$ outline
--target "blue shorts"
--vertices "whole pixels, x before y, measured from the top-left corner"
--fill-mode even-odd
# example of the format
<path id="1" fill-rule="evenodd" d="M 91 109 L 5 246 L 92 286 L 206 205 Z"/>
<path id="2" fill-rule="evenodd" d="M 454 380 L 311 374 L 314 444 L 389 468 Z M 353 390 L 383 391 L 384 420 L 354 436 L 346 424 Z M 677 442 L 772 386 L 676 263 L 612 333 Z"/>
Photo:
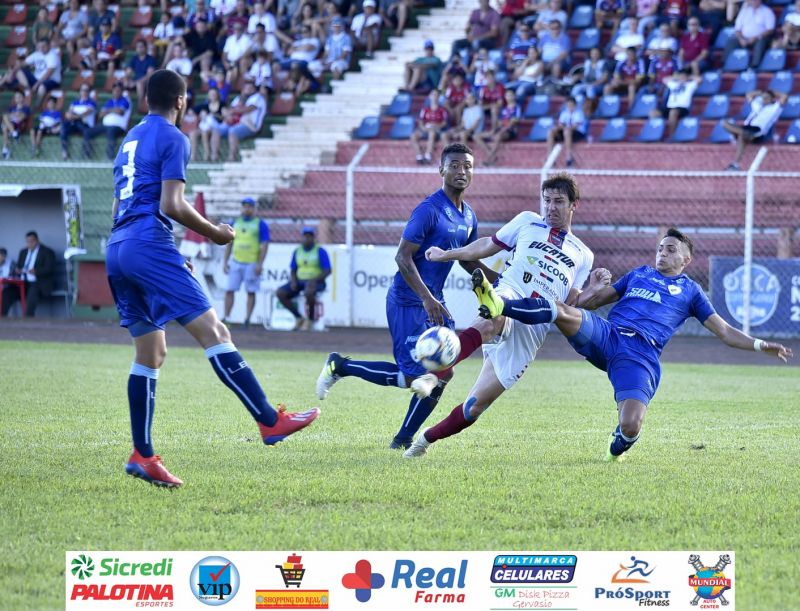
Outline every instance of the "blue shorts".
<path id="1" fill-rule="evenodd" d="M 394 360 L 405 377 L 409 380 L 420 376 L 428 372 L 423 366 L 411 357 L 411 350 L 415 348 L 418 337 L 425 331 L 435 325 L 428 320 L 428 315 L 422 304 L 409 306 L 397 305 L 389 295 L 386 302 L 386 311 L 388 323 L 393 343 L 393 352 Z M 454 320 L 446 319 L 445 325 L 454 330 Z"/>
<path id="2" fill-rule="evenodd" d="M 661 371 L 657 353 L 645 337 L 632 329 L 618 328 L 591 312 L 583 311 L 583 321 L 577 334 L 567 339 L 574 349 L 596 367 L 606 372 L 615 392 L 615 399 L 618 403 L 627 399 L 635 399 L 647 405 L 655 394 L 660 380 Z"/>
<path id="3" fill-rule="evenodd" d="M 281 286 L 278 290 L 288 294 L 289 299 L 293 299 L 305 291 L 307 281 L 299 280 L 297 282 L 297 289 L 293 290 L 291 287 L 291 282 Z M 315 293 L 318 294 L 324 291 L 326 287 L 325 281 L 318 281 L 316 284 L 316 288 Z"/>
<path id="4" fill-rule="evenodd" d="M 120 317 L 120 326 L 127 327 L 134 337 L 156 330 L 163 330 L 168 321 L 177 320 L 184 326 L 211 308 L 211 304 L 199 284 L 186 267 L 184 258 L 173 244 L 132 240 L 124 240 L 109 245 L 107 249 L 106 262 L 109 283 Z"/>

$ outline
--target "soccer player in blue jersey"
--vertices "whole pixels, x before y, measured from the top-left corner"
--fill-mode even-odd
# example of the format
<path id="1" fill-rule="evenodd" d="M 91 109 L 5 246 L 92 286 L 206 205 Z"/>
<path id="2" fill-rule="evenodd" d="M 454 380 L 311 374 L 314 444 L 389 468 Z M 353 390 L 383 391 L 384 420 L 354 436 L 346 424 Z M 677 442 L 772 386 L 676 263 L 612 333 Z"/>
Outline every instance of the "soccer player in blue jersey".
<path id="1" fill-rule="evenodd" d="M 128 380 L 128 394 L 134 450 L 125 468 L 128 474 L 154 484 L 169 487 L 181 486 L 183 482 L 169 472 L 153 449 L 151 434 L 158 375 L 166 355 L 165 324 L 175 319 L 202 345 L 215 373 L 237 396 L 256 420 L 264 443 L 270 446 L 310 424 L 319 414 L 318 407 L 302 413 L 287 413 L 282 406 L 278 411 L 272 408 L 253 372 L 233 344 L 228 329 L 222 324 L 174 243 L 171 219 L 221 245 L 229 244 L 236 237 L 233 228 L 226 224 L 214 225 L 199 214 L 184 198 L 185 174 L 190 152 L 188 139 L 178 128 L 187 105 L 186 86 L 182 77 L 172 70 L 158 70 L 149 78 L 146 95 L 150 113 L 125 137 L 114 163 L 115 196 L 113 207 L 113 227 L 108 243 L 106 262 L 110 286 L 120 315 L 120 325 L 127 328 L 133 338 L 135 357 Z"/>
<path id="2" fill-rule="evenodd" d="M 393 341 L 394 362 L 354 361 L 335 352 L 330 354 L 317 381 L 318 398 L 324 399 L 331 387 L 341 378 L 354 376 L 378 385 L 417 389 L 416 384 L 434 384 L 432 391 L 428 388 L 419 396 L 412 398 L 401 427 L 389 447 L 404 450 L 411 445 L 415 433 L 436 406 L 452 373 L 449 369 L 435 377 L 413 358 L 413 352 L 417 339 L 425 330 L 434 325 L 446 325 L 453 329 L 454 323 L 443 300 L 443 287 L 453 263 L 442 264 L 426 260 L 425 251 L 433 245 L 443 249 L 455 249 L 477 240 L 477 216 L 463 197 L 472 180 L 474 156 L 471 150 L 463 144 L 451 144 L 443 149 L 439 170 L 443 183 L 442 188 L 429 196 L 414 209 L 402 235 L 395 259 L 399 269 L 387 294 L 386 307 L 387 318 Z M 470 352 L 483 341 L 480 330 L 469 329 L 459 339 L 473 346 Z M 470 272 L 479 267 L 493 279 L 496 274 L 481 263 L 461 262 L 462 267 Z"/>
<path id="3" fill-rule="evenodd" d="M 740 349 L 768 353 L 784 362 L 792 356 L 792 351 L 781 344 L 754 338 L 732 327 L 717 314 L 700 286 L 682 272 L 692 260 L 693 245 L 690 239 L 677 229 L 670 228 L 658 245 L 655 267 L 642 266 L 631 271 L 613 284 L 589 289 L 581 298 L 582 306 L 591 310 L 617 301 L 606 320 L 589 311 L 541 298 L 533 298 L 503 301 L 485 280 L 480 298 L 482 315 L 492 317 L 502 314 L 529 324 L 554 322 L 575 350 L 596 367 L 606 372 L 613 387 L 620 423 L 610 437 L 606 460 L 619 461 L 638 439 L 647 407 L 658 387 L 661 372 L 659 359 L 664 346 L 687 318 L 694 317 L 728 346 Z"/>

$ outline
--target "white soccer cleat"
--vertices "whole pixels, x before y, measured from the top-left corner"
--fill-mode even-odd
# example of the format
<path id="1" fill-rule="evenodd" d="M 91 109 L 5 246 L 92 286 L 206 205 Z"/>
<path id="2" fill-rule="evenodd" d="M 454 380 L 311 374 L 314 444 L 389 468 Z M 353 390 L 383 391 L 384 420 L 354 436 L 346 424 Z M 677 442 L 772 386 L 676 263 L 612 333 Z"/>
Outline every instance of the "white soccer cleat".
<path id="1" fill-rule="evenodd" d="M 425 433 L 430 429 L 426 428 L 419 434 L 412 444 L 403 454 L 403 458 L 415 458 L 425 456 L 428 447 L 432 444 L 425 437 Z"/>
<path id="2" fill-rule="evenodd" d="M 435 374 L 431 373 L 427 373 L 413 380 L 410 385 L 410 388 L 417 398 L 423 399 L 428 398 L 439 383 L 439 380 Z"/>
<path id="3" fill-rule="evenodd" d="M 342 378 L 337 373 L 337 369 L 339 365 L 347 359 L 347 357 L 343 357 L 338 353 L 334 352 L 329 354 L 316 383 L 316 392 L 319 400 L 324 400 L 333 385 Z"/>

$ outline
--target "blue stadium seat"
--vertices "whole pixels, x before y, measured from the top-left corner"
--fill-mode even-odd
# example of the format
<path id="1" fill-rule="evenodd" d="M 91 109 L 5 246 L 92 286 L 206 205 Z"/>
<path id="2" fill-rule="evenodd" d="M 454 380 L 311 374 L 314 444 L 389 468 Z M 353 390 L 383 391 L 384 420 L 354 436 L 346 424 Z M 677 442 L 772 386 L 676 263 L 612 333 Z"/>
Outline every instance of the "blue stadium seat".
<path id="1" fill-rule="evenodd" d="M 751 105 L 749 101 L 745 100 L 745 101 L 740 111 L 739 117 L 740 119 L 744 119 L 750 114 L 751 110 Z"/>
<path id="2" fill-rule="evenodd" d="M 717 71 L 710 71 L 703 73 L 702 80 L 695 93 L 695 95 L 702 96 L 710 96 L 715 95 L 720 91 L 721 83 L 721 74 Z"/>
<path id="3" fill-rule="evenodd" d="M 772 78 L 768 88 L 776 92 L 788 94 L 791 92 L 793 85 L 793 74 L 787 70 L 783 70 L 775 73 Z"/>
<path id="4" fill-rule="evenodd" d="M 671 141 L 679 143 L 695 142 L 698 139 L 700 122 L 698 118 L 694 117 L 685 117 L 679 121 Z"/>
<path id="5" fill-rule="evenodd" d="M 415 120 L 413 116 L 407 115 L 405 116 L 401 116 L 396 119 L 394 124 L 391 129 L 390 136 L 391 139 L 409 139 L 414 130 Z"/>
<path id="6" fill-rule="evenodd" d="M 534 95 L 530 97 L 524 111 L 524 118 L 538 118 L 547 115 L 549 111 L 550 101 L 549 96 L 542 94 L 538 95 Z"/>
<path id="7" fill-rule="evenodd" d="M 796 119 L 800 118 L 800 95 L 793 95 L 788 98 L 780 116 L 780 119 Z"/>
<path id="8" fill-rule="evenodd" d="M 792 122 L 784 138 L 784 142 L 790 144 L 800 144 L 800 119 L 797 119 Z"/>
<path id="9" fill-rule="evenodd" d="M 553 118 L 544 116 L 537 119 L 527 137 L 528 140 L 534 142 L 546 142 L 549 131 L 553 126 L 555 122 Z"/>
<path id="10" fill-rule="evenodd" d="M 592 27 L 581 30 L 575 45 L 575 49 L 579 51 L 587 51 L 594 47 L 598 47 L 600 45 L 601 37 L 599 29 Z"/>
<path id="11" fill-rule="evenodd" d="M 501 70 L 505 65 L 505 60 L 504 55 L 502 49 L 490 49 L 488 53 L 489 60 L 496 66 Z"/>
<path id="12" fill-rule="evenodd" d="M 784 6 L 790 4 L 791 4 L 791 0 L 769 0 L 769 1 L 764 4 L 766 4 L 771 7 L 774 6 Z"/>
<path id="13" fill-rule="evenodd" d="M 638 96 L 634 103 L 633 107 L 629 113 L 629 118 L 649 118 L 650 112 L 656 109 L 658 104 L 658 99 L 655 94 L 645 93 Z"/>
<path id="14" fill-rule="evenodd" d="M 393 116 L 397 117 L 409 114 L 411 112 L 412 100 L 411 94 L 407 93 L 397 93 L 394 97 L 386 113 L 389 116 Z"/>
<path id="15" fill-rule="evenodd" d="M 639 135 L 636 139 L 639 142 L 660 142 L 663 137 L 665 126 L 664 118 L 649 118 L 643 125 Z"/>
<path id="16" fill-rule="evenodd" d="M 724 49 L 729 38 L 735 35 L 735 27 L 725 27 L 720 30 L 714 43 L 713 49 Z"/>
<path id="17" fill-rule="evenodd" d="M 787 16 L 795 11 L 794 5 L 790 5 L 781 13 L 780 19 L 776 23 L 776 25 L 779 29 L 783 24 Z"/>
<path id="18" fill-rule="evenodd" d="M 750 61 L 750 52 L 746 49 L 734 49 L 728 56 L 722 68 L 723 72 L 741 72 L 748 69 Z"/>
<path id="19" fill-rule="evenodd" d="M 574 8 L 567 27 L 570 29 L 584 29 L 590 27 L 594 22 L 594 6 L 581 5 Z"/>
<path id="20" fill-rule="evenodd" d="M 765 53 L 758 67 L 758 72 L 776 72 L 784 69 L 786 62 L 786 53 L 785 49 L 768 49 Z"/>
<path id="21" fill-rule="evenodd" d="M 746 70 L 738 75 L 731 88 L 730 95 L 739 96 L 743 96 L 756 88 L 757 80 L 757 74 L 751 70 Z"/>
<path id="22" fill-rule="evenodd" d="M 722 119 L 728 116 L 730 104 L 728 96 L 724 94 L 718 94 L 709 98 L 702 114 L 702 118 L 707 119 Z"/>
<path id="23" fill-rule="evenodd" d="M 708 141 L 711 143 L 722 144 L 727 144 L 733 141 L 732 135 L 723 128 L 723 125 L 726 121 L 726 119 L 720 119 L 713 129 Z"/>
<path id="24" fill-rule="evenodd" d="M 380 129 L 380 121 L 379 117 L 373 116 L 367 116 L 362 121 L 359 127 L 354 132 L 353 137 L 357 139 L 372 139 L 378 136 Z"/>
<path id="25" fill-rule="evenodd" d="M 594 117 L 607 119 L 619 116 L 621 104 L 620 97 L 617 95 L 606 95 L 601 97 L 597 108 L 594 114 Z"/>
<path id="26" fill-rule="evenodd" d="M 627 124 L 624 118 L 617 117 L 609 120 L 606 124 L 600 137 L 600 142 L 618 142 L 625 139 L 627 130 Z"/>

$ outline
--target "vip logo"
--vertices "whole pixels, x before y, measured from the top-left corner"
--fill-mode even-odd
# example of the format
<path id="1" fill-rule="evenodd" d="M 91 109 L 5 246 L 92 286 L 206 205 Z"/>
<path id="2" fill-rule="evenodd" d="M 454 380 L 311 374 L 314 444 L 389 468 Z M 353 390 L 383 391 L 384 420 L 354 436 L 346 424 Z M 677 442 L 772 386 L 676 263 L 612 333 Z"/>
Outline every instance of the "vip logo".
<path id="1" fill-rule="evenodd" d="M 649 563 L 643 560 L 638 559 L 634 556 L 631 556 L 631 566 L 624 566 L 621 562 L 618 569 L 611 578 L 612 583 L 651 583 L 646 579 L 656 568 L 649 569 Z M 642 577 L 632 577 L 639 574 Z"/>
<path id="2" fill-rule="evenodd" d="M 701 561 L 699 555 L 689 555 L 689 564 L 693 567 L 695 572 L 689 578 L 689 586 L 693 588 L 696 594 L 690 605 L 697 606 L 701 599 L 707 601 L 714 601 L 718 609 L 720 602 L 724 607 L 730 603 L 725 599 L 724 593 L 732 588 L 732 580 L 725 577 L 723 570 L 732 563 L 730 555 L 724 554 L 719 556 L 719 561 L 712 567 L 705 566 Z"/>
<path id="3" fill-rule="evenodd" d="M 190 586 L 195 597 L 201 602 L 207 605 L 216 606 L 225 604 L 234 598 L 239 588 L 239 574 L 235 565 L 225 557 L 214 556 L 204 558 L 195 565 L 190 575 Z"/>
<path id="4" fill-rule="evenodd" d="M 91 557 L 82 554 L 72 560 L 72 566 L 71 571 L 73 575 L 82 580 L 90 578 L 95 570 L 95 566 Z"/>
<path id="5" fill-rule="evenodd" d="M 355 573 L 347 573 L 342 578 L 342 584 L 346 589 L 355 590 L 355 596 L 358 601 L 364 603 L 370 600 L 373 589 L 379 589 L 383 587 L 385 583 L 385 578 L 381 573 L 372 573 L 371 563 L 367 560 L 360 560 L 355 564 Z"/>
<path id="6" fill-rule="evenodd" d="M 525 283 L 529 283 L 532 279 L 533 277 L 531 273 L 527 271 L 523 273 L 523 282 Z"/>

